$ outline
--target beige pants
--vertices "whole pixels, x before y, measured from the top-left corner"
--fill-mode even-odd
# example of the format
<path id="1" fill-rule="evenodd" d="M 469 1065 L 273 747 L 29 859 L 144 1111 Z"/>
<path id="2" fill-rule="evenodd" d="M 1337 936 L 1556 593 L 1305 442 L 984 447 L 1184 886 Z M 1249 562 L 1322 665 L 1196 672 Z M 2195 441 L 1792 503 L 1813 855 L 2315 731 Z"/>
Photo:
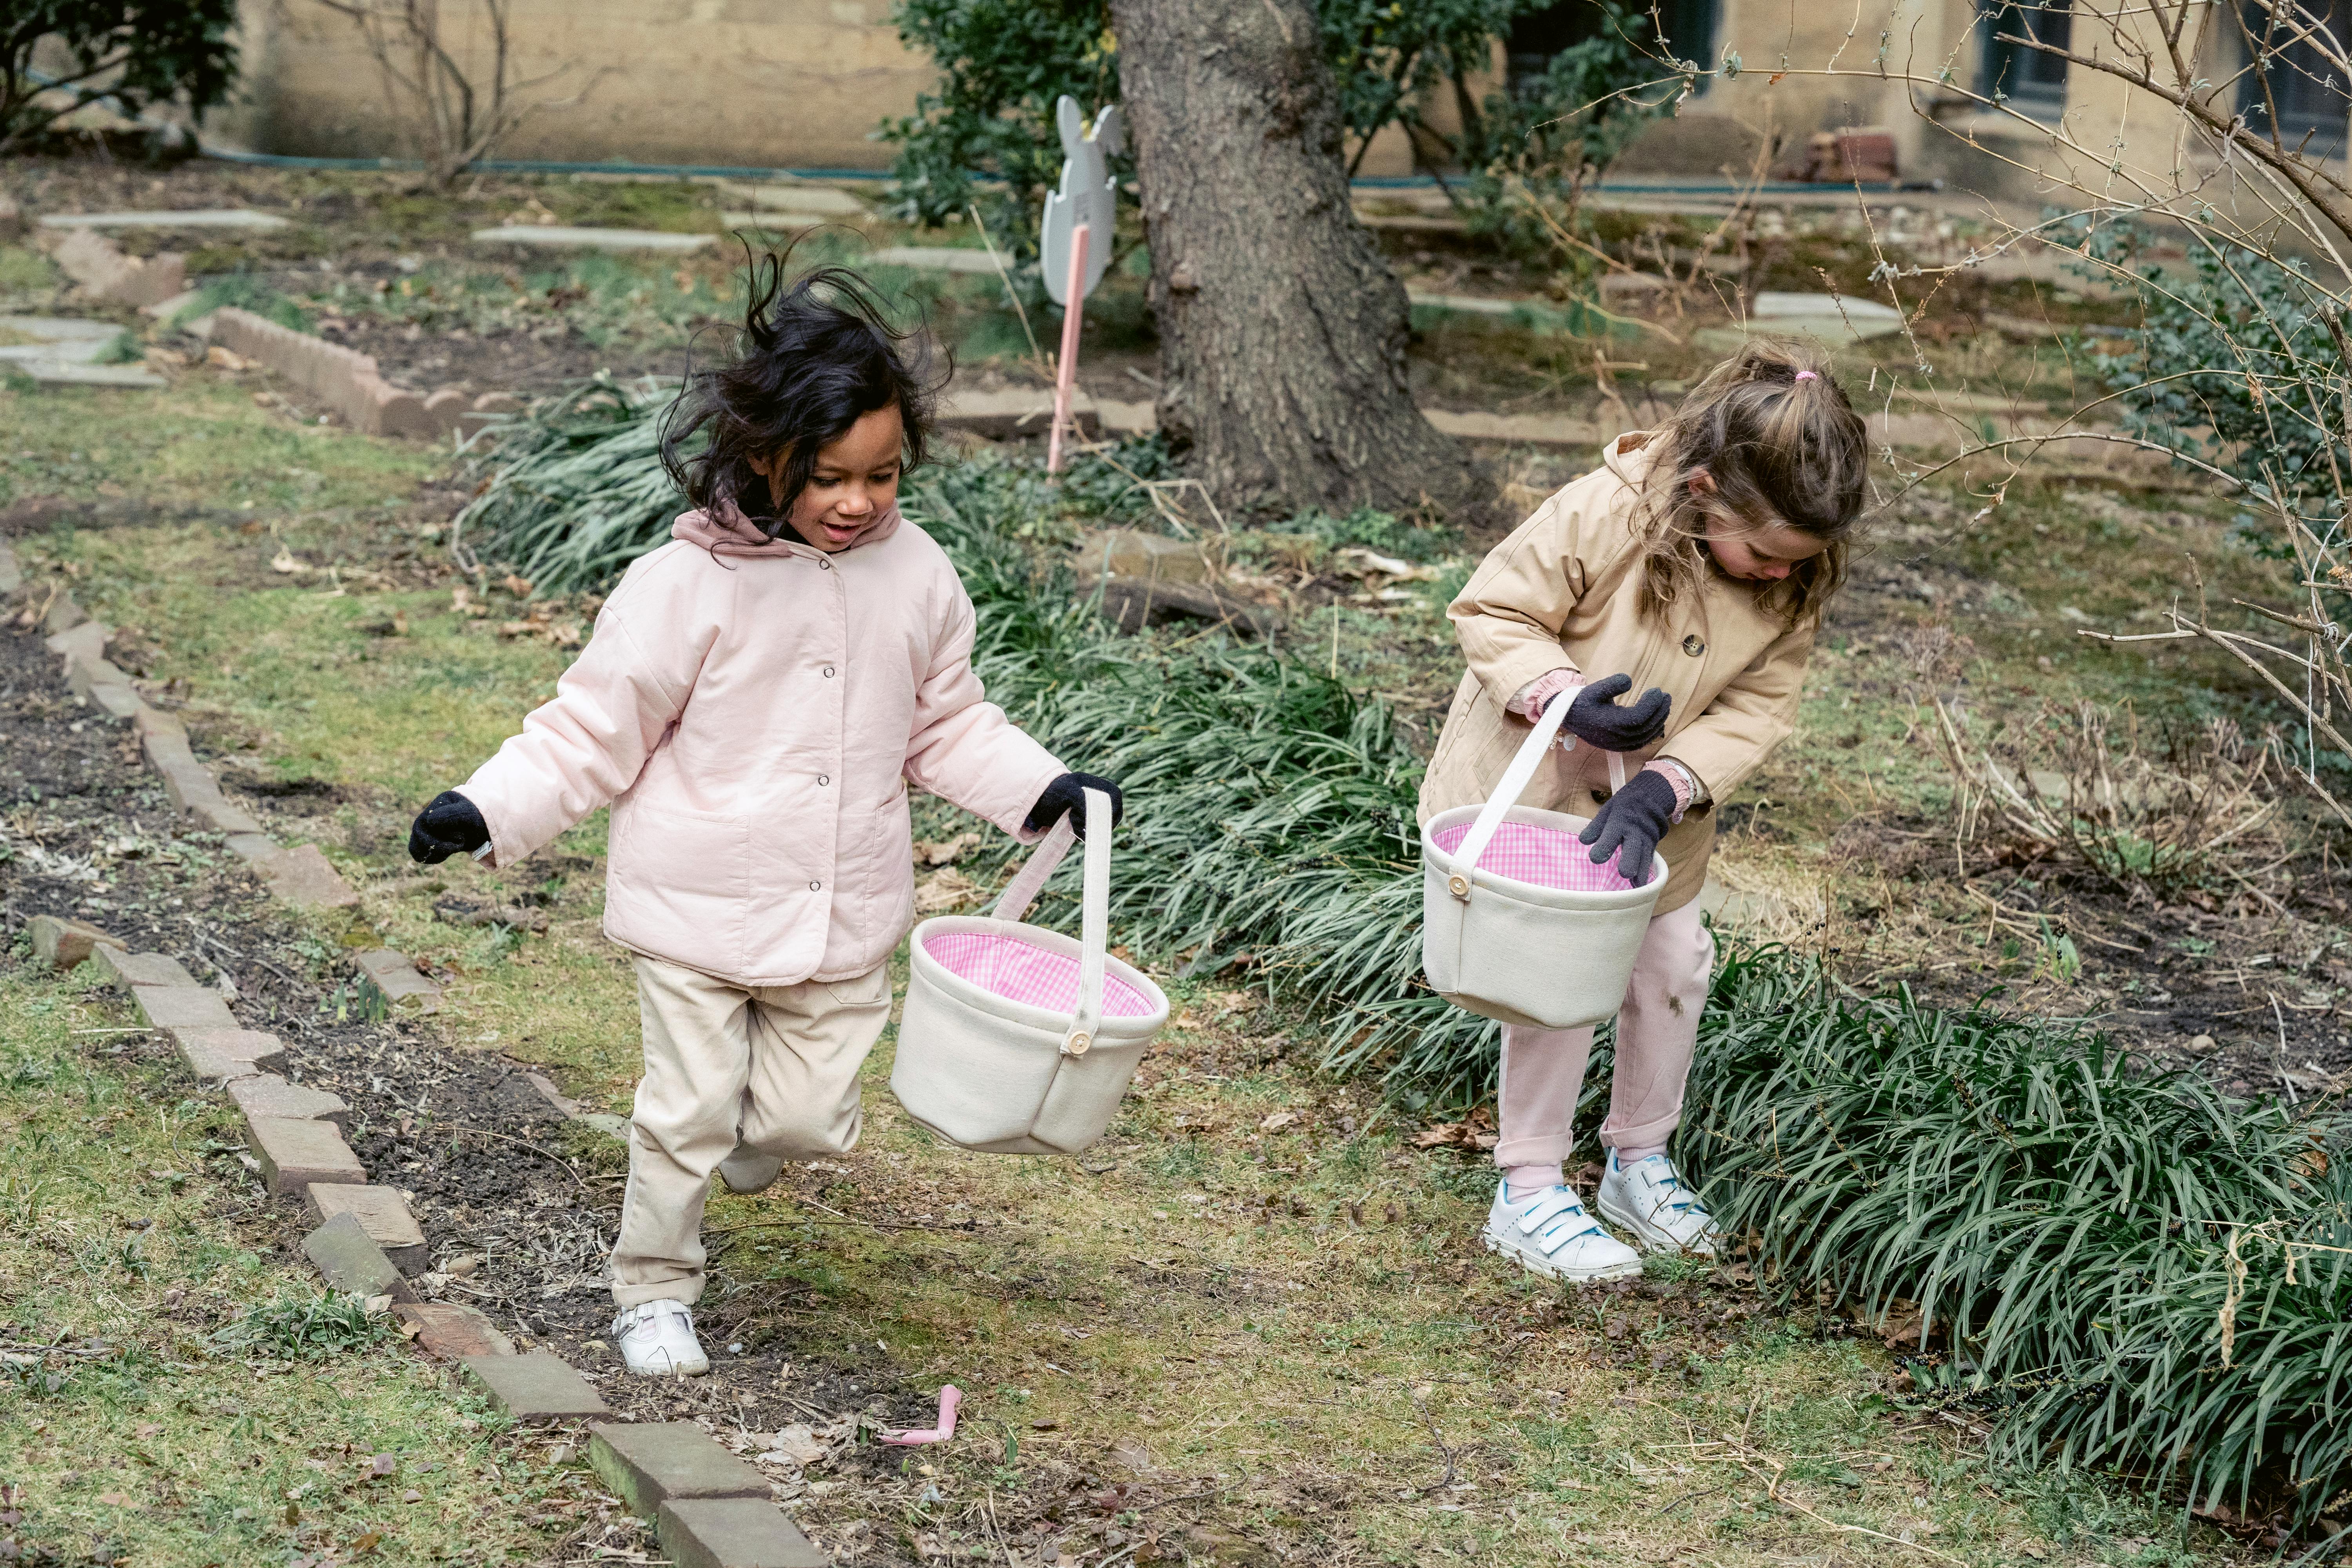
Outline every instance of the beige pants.
<path id="1" fill-rule="evenodd" d="M 706 1254 L 698 1235 L 710 1176 L 739 1142 L 787 1160 L 845 1152 L 855 1145 L 861 1129 L 858 1073 L 888 1019 L 892 1001 L 887 965 L 853 980 L 761 988 L 742 987 L 641 954 L 635 958 L 643 1022 L 644 1074 L 635 1099 L 628 1180 L 612 1266 L 614 1300 L 623 1307 L 665 1298 L 694 1302 L 703 1289 Z"/>
<path id="2" fill-rule="evenodd" d="M 1602 1146 L 1640 1149 L 1664 1144 L 1679 1120 L 1699 1021 L 1708 990 L 1716 948 L 1696 900 L 1651 921 L 1617 1020 L 1611 1108 L 1598 1133 Z M 1504 1168 L 1557 1163 L 1567 1159 L 1573 1142 L 1571 1124 L 1594 1032 L 1591 1027 L 1552 1030 L 1507 1026 L 1504 1030 L 1495 1163 Z"/>

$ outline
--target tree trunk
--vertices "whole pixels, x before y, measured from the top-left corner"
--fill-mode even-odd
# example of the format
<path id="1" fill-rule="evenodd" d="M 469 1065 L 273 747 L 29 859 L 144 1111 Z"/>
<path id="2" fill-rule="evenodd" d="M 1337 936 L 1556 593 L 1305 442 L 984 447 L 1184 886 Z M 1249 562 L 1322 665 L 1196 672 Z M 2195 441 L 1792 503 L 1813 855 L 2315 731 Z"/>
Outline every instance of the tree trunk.
<path id="1" fill-rule="evenodd" d="M 1467 455 L 1419 415 L 1407 377 L 1408 299 L 1350 208 L 1336 90 L 1309 0 L 1110 0 L 1152 263 L 1150 295 L 1162 350 L 1160 425 L 1220 502 L 1247 509 L 1458 506 L 1472 500 Z"/>

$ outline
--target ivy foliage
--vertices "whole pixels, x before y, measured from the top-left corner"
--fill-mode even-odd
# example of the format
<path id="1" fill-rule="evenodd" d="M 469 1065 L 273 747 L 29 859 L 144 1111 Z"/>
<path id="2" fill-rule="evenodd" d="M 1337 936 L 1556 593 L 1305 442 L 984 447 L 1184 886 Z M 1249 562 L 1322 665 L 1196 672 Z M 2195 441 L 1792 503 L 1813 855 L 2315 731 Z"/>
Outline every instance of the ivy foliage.
<path id="1" fill-rule="evenodd" d="M 2186 267 L 2152 260 L 2152 236 L 2136 225 L 2083 225 L 2070 237 L 2103 276 L 2137 278 L 2145 322 L 2122 353 L 2105 358 L 2103 374 L 2131 434 L 2231 473 L 2260 497 L 2274 493 L 2294 513 L 2318 523 L 2321 533 L 2344 523 L 2343 483 L 2352 473 L 2352 445 L 2347 445 L 2344 332 L 2327 292 L 2299 259 L 2216 244 L 2193 247 Z M 2247 540 L 2264 554 L 2293 559 L 2292 547 L 2253 524 Z"/>
<path id="2" fill-rule="evenodd" d="M 231 36 L 238 19 L 236 0 L 12 0 L 0 9 L 0 153 L 18 151 L 64 117 L 94 101 L 111 100 L 127 115 L 136 116 L 152 105 L 180 102 L 197 113 L 224 100 L 235 78 L 238 56 Z M 61 72 L 36 71 L 34 53 L 45 42 L 61 50 L 67 63 Z"/>

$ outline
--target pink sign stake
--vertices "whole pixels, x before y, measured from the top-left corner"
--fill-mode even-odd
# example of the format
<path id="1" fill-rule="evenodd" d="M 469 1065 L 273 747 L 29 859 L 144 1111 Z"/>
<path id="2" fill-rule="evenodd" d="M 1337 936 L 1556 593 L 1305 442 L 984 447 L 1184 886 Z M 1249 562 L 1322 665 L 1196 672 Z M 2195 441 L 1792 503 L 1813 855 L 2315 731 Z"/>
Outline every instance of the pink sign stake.
<path id="1" fill-rule="evenodd" d="M 1048 473 L 1061 472 L 1064 433 L 1069 426 L 1076 363 L 1078 350 L 1090 226 L 1081 223 L 1072 231 L 1066 309 L 1060 346 L 1054 418 L 1049 441 Z"/>
<path id="2" fill-rule="evenodd" d="M 960 1391 L 951 1384 L 940 1389 L 938 1425 L 934 1429 L 913 1429 L 880 1435 L 878 1441 L 887 1444 L 910 1446 L 945 1442 L 952 1438 L 956 1428 L 957 1412 L 961 1398 Z"/>

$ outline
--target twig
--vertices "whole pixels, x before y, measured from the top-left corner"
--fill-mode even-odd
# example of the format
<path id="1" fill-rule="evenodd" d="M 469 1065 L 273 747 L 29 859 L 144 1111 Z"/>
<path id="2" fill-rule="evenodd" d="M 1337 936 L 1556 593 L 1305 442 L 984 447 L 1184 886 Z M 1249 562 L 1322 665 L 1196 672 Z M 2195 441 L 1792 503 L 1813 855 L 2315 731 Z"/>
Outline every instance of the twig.
<path id="1" fill-rule="evenodd" d="M 462 1133 L 468 1132 L 513 1143 L 555 1163 L 584 1191 L 593 1192 L 588 1184 L 565 1158 L 528 1141 L 484 1129 L 445 1123 L 441 1130 Z"/>

